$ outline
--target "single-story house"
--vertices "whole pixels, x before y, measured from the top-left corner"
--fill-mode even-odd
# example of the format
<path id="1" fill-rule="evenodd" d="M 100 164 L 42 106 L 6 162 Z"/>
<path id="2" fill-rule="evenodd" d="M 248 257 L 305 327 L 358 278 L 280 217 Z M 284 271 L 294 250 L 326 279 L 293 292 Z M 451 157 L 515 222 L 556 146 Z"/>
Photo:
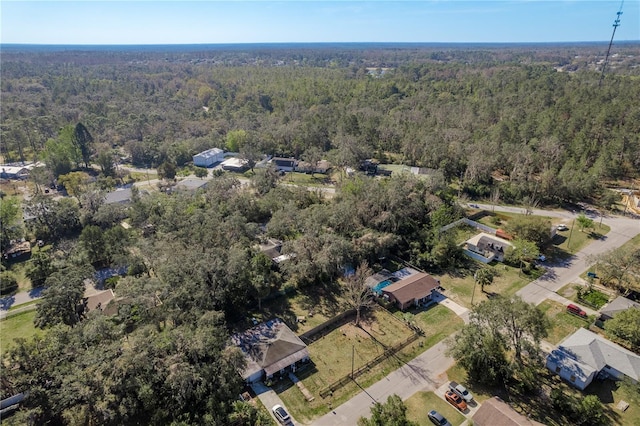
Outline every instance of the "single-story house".
<path id="1" fill-rule="evenodd" d="M 331 167 L 331 164 L 325 160 L 321 160 L 316 163 L 315 168 L 311 163 L 304 161 L 300 161 L 296 167 L 296 171 L 304 173 L 315 173 L 326 174 Z"/>
<path id="2" fill-rule="evenodd" d="M 106 289 L 108 290 L 101 291 L 84 298 L 83 300 L 85 307 L 85 312 L 91 312 L 95 310 L 105 311 L 108 305 L 111 301 L 115 299 L 115 296 L 112 289 Z"/>
<path id="3" fill-rule="evenodd" d="M 243 172 L 249 169 L 248 160 L 240 158 L 235 157 L 231 157 L 224 160 L 221 164 L 221 168 L 226 171 L 239 172 Z"/>
<path id="4" fill-rule="evenodd" d="M 390 300 L 398 305 L 399 309 L 404 310 L 415 305 L 417 306 L 428 302 L 431 298 L 433 291 L 440 286 L 440 282 L 427 273 L 418 273 L 409 276 L 398 281 L 381 289 L 383 297 L 387 296 Z"/>
<path id="5" fill-rule="evenodd" d="M 543 426 L 543 424 L 530 419 L 514 410 L 513 408 L 498 397 L 496 396 L 483 402 L 472 418 L 474 425 L 479 426 Z"/>
<path id="6" fill-rule="evenodd" d="M 281 171 L 290 172 L 295 171 L 297 164 L 296 158 L 273 157 L 269 162 L 274 165 L 277 171 Z"/>
<path id="7" fill-rule="evenodd" d="M 217 163 L 223 161 L 224 157 L 224 150 L 217 148 L 211 148 L 211 149 L 201 152 L 193 156 L 193 162 L 195 166 L 204 167 L 210 167 Z"/>
<path id="8" fill-rule="evenodd" d="M 640 304 L 636 302 L 626 298 L 622 296 L 619 296 L 611 302 L 606 305 L 600 309 L 600 320 L 605 321 L 613 318 L 617 313 L 630 309 L 640 309 Z"/>
<path id="9" fill-rule="evenodd" d="M 280 319 L 276 318 L 269 321 L 259 324 L 252 328 L 240 333 L 234 334 L 231 338 L 233 344 L 241 349 L 246 359 L 246 368 L 240 372 L 243 379 L 249 383 L 271 378 L 277 374 L 283 374 L 287 371 L 295 372 L 301 365 L 311 362 L 306 344 Z"/>
<path id="10" fill-rule="evenodd" d="M 29 241 L 11 241 L 9 247 L 4 251 L 3 255 L 4 259 L 9 260 L 22 260 L 28 258 L 31 254 L 31 245 Z"/>
<path id="11" fill-rule="evenodd" d="M 198 178 L 187 178 L 182 180 L 177 183 L 175 188 L 177 189 L 191 191 L 195 191 L 202 188 L 206 187 L 209 181 Z"/>
<path id="12" fill-rule="evenodd" d="M 132 197 L 132 190 L 129 186 L 128 188 L 119 188 L 106 194 L 104 202 L 106 204 L 125 204 L 130 202 Z"/>
<path id="13" fill-rule="evenodd" d="M 277 239 L 269 238 L 267 241 L 259 245 L 259 250 L 267 256 L 273 260 L 281 256 L 281 251 L 283 243 L 282 241 Z"/>
<path id="14" fill-rule="evenodd" d="M 597 334 L 580 327 L 575 333 L 568 337 L 555 349 L 547 356 L 546 367 L 580 390 L 584 390 L 598 374 L 605 374 L 615 379 L 621 379 L 624 375 L 635 381 L 640 380 L 640 356 L 612 342 Z"/>
<path id="15" fill-rule="evenodd" d="M 494 260 L 502 262 L 504 259 L 507 249 L 513 245 L 505 239 L 482 232 L 478 234 L 466 241 L 466 249 L 486 259 L 486 263 L 490 262 Z"/>
<path id="16" fill-rule="evenodd" d="M 28 178 L 30 172 L 30 168 L 26 166 L 18 166 L 0 165 L 0 178 L 8 179 L 21 180 Z"/>

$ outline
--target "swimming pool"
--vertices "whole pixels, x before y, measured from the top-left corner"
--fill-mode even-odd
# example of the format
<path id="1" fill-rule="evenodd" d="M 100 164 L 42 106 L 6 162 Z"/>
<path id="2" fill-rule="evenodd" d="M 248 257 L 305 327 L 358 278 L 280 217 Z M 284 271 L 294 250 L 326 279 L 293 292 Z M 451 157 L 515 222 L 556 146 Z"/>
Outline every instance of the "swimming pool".
<path id="1" fill-rule="evenodd" d="M 392 284 L 393 282 L 390 280 L 386 280 L 379 283 L 375 286 L 372 289 L 372 290 L 376 295 L 380 295 L 383 288 L 388 286 Z"/>

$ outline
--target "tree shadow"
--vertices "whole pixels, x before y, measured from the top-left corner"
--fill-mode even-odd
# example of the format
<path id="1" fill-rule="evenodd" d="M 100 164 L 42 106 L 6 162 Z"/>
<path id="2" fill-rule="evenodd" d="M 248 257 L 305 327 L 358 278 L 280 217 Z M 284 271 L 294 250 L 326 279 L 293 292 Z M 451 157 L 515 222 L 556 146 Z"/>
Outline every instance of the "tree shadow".
<path id="1" fill-rule="evenodd" d="M 16 296 L 12 295 L 11 296 L 7 296 L 0 299 L 0 310 L 9 310 L 9 309 L 15 302 L 15 297 Z"/>

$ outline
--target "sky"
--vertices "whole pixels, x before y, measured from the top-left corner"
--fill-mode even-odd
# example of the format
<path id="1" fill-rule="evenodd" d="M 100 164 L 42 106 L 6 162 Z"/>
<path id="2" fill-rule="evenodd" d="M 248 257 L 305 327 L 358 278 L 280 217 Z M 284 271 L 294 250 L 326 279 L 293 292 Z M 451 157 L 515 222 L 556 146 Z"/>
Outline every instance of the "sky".
<path id="1" fill-rule="evenodd" d="M 0 43 L 53 44 L 154 44 L 340 42 L 429 42 L 438 43 L 481 42 L 553 42 L 610 41 L 614 21 L 621 6 L 621 0 L 530 0 L 466 1 L 444 0 L 382 1 L 322 1 L 304 0 L 274 1 L 270 0 L 250 1 L 58 1 L 1 0 L 0 5 Z M 614 40 L 640 41 L 640 0 L 625 0 Z"/>

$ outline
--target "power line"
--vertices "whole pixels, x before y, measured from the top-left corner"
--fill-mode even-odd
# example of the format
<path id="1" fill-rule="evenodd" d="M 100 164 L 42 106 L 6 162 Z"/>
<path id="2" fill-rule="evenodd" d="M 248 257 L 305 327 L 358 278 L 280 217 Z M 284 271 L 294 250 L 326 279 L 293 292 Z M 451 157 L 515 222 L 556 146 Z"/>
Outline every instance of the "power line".
<path id="1" fill-rule="evenodd" d="M 601 85 L 603 80 L 606 67 L 608 63 L 608 60 L 613 42 L 616 31 L 618 26 L 620 26 L 620 17 L 622 14 L 622 8 L 625 0 L 622 0 L 619 10 L 613 24 L 613 30 L 610 42 L 607 51 L 600 78 L 599 83 L 599 88 Z"/>

